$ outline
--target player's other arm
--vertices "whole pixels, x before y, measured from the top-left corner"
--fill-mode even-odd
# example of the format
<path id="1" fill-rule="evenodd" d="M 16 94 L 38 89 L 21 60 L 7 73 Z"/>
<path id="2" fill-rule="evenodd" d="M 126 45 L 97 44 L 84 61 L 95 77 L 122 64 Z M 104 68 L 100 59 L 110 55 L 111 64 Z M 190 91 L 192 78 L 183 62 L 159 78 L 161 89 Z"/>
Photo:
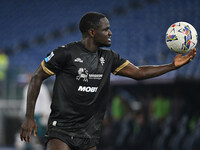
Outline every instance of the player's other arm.
<path id="1" fill-rule="evenodd" d="M 118 75 L 120 75 L 132 78 L 138 80 L 146 79 L 151 78 L 158 76 L 159 76 L 168 72 L 176 69 L 190 62 L 190 60 L 192 60 L 196 54 L 196 49 L 194 49 L 187 54 L 188 55 L 182 56 L 181 54 L 177 54 L 172 63 L 163 65 L 156 65 L 144 66 L 140 66 L 138 67 L 130 63 L 131 64 L 129 64 L 118 72 Z"/>
<path id="2" fill-rule="evenodd" d="M 25 119 L 22 125 L 21 130 L 20 137 L 22 141 L 30 142 L 31 134 L 32 130 L 34 130 L 34 135 L 38 134 L 37 133 L 37 125 L 35 120 L 34 119 L 34 113 L 36 101 L 39 94 L 41 85 L 43 81 L 44 80 L 50 76 L 50 75 L 46 73 L 43 69 L 41 65 L 40 65 L 36 71 L 33 75 L 29 85 L 27 96 L 27 100 L 26 111 Z"/>

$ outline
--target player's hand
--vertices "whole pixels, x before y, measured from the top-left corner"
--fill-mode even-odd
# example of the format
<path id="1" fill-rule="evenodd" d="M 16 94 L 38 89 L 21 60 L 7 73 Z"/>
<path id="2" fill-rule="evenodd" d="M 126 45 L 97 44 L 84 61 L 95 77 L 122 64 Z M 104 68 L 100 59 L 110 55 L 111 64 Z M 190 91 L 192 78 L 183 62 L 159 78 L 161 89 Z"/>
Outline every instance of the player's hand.
<path id="1" fill-rule="evenodd" d="M 34 129 L 34 136 L 38 135 L 37 134 L 37 125 L 36 120 L 31 119 L 27 118 L 26 117 L 22 125 L 21 130 L 20 137 L 22 142 L 24 139 L 24 141 L 29 143 L 31 140 L 31 134 Z"/>
<path id="2" fill-rule="evenodd" d="M 174 64 L 175 68 L 178 68 L 192 61 L 196 54 L 196 48 L 194 48 L 194 49 L 190 51 L 187 55 L 183 56 L 182 54 L 177 54 L 175 58 L 174 59 Z"/>

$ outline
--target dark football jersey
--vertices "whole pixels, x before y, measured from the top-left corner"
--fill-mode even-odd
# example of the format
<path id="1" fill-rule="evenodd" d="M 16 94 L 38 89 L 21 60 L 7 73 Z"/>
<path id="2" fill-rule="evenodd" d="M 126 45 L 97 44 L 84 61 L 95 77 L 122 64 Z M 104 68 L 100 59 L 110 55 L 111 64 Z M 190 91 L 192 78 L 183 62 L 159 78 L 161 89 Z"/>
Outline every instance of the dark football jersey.
<path id="1" fill-rule="evenodd" d="M 51 107 L 51 112 L 49 120 L 49 124 L 55 126 L 59 128 L 64 132 L 71 136 L 93 138 L 99 138 L 105 111 L 108 100 L 108 96 L 110 80 L 110 74 L 111 72 L 115 74 L 124 67 L 129 64 L 129 61 L 123 59 L 117 54 L 111 50 L 101 48 L 96 52 L 91 52 L 87 50 L 81 42 L 74 42 L 58 48 L 53 51 L 43 60 L 41 64 L 44 71 L 50 75 L 56 74 L 56 77 L 53 91 L 53 95 Z"/>

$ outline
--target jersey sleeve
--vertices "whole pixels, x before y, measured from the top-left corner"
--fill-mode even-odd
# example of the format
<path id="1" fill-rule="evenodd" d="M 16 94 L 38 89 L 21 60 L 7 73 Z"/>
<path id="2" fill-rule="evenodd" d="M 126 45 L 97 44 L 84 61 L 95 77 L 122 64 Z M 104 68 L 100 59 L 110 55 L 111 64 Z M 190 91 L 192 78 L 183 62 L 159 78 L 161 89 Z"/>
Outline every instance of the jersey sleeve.
<path id="1" fill-rule="evenodd" d="M 120 57 L 120 55 L 112 51 L 114 59 L 113 60 L 112 69 L 112 73 L 115 75 L 122 69 L 130 63 L 129 61 L 125 59 Z"/>
<path id="2" fill-rule="evenodd" d="M 66 63 L 66 58 L 67 56 L 65 47 L 60 47 L 56 49 L 47 55 L 47 57 L 42 61 L 41 65 L 43 69 L 47 74 L 52 75 L 56 74 L 61 71 L 63 67 Z"/>

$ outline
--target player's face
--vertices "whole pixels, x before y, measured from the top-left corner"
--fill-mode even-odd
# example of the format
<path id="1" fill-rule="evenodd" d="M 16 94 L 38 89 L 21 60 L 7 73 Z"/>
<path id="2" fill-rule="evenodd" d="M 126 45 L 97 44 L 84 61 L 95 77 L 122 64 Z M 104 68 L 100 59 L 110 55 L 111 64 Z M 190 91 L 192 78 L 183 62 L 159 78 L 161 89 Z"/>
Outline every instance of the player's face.
<path id="1" fill-rule="evenodd" d="M 102 47 L 109 47 L 111 44 L 111 37 L 112 33 L 110 29 L 110 25 L 108 20 L 105 16 L 105 18 L 101 18 L 100 21 L 100 27 L 97 29 L 95 31 L 94 41 L 97 46 Z"/>

